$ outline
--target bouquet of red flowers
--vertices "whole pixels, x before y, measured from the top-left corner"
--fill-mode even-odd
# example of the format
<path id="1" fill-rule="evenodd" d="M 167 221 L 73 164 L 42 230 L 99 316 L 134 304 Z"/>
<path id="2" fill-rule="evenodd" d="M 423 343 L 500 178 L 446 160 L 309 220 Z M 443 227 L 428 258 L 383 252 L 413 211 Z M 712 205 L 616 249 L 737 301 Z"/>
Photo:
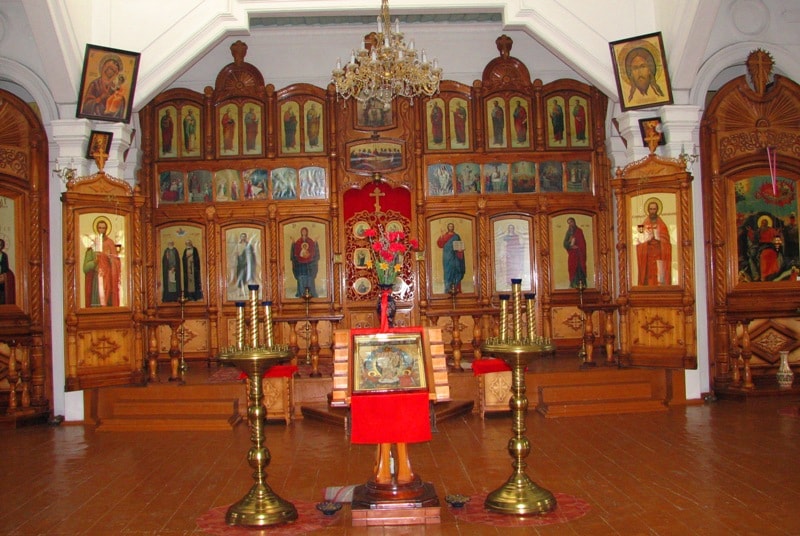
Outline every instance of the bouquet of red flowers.
<path id="1" fill-rule="evenodd" d="M 402 231 L 392 231 L 388 233 L 370 228 L 363 233 L 370 241 L 372 252 L 372 259 L 367 261 L 367 266 L 375 269 L 379 284 L 383 286 L 393 285 L 398 275 L 402 274 L 405 252 L 419 249 L 419 242 L 415 239 L 406 240 L 406 234 Z"/>

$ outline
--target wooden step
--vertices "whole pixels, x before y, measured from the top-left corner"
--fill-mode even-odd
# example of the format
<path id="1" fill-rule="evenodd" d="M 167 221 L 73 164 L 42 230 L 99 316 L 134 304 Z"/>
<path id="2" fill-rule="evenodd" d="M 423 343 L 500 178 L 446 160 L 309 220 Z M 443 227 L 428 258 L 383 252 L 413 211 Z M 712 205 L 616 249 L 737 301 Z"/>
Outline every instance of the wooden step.
<path id="1" fill-rule="evenodd" d="M 540 399 L 552 403 L 566 403 L 610 399 L 647 399 L 652 397 L 651 383 L 645 381 L 625 381 L 600 384 L 555 385 L 539 386 Z"/>
<path id="2" fill-rule="evenodd" d="M 652 382 L 644 380 L 618 381 L 603 383 L 587 383 L 544 385 L 538 387 L 538 403 L 536 409 L 542 415 L 549 418 L 572 416 L 581 416 L 609 414 L 667 411 L 667 405 L 653 391 Z"/>
<path id="3" fill-rule="evenodd" d="M 647 399 L 639 400 L 612 400 L 582 401 L 571 403 L 540 403 L 535 409 L 546 418 L 569 417 L 599 415 L 634 413 L 659 412 L 667 411 L 668 407 L 662 401 Z"/>
<path id="4" fill-rule="evenodd" d="M 97 431 L 201 431 L 230 430 L 242 420 L 239 410 L 239 399 L 205 399 L 201 398 L 173 399 L 148 398 L 130 399 L 116 399 L 111 409 L 111 416 L 101 419 L 97 426 Z"/>
<path id="5" fill-rule="evenodd" d="M 189 415 L 221 415 L 230 416 L 232 411 L 238 414 L 238 399 L 223 399 L 119 399 L 114 402 L 112 410 L 114 417 L 155 416 L 166 414 Z"/>
<path id="6" fill-rule="evenodd" d="M 218 415 L 167 415 L 144 417 L 139 416 L 133 417 L 114 417 L 103 419 L 97 427 L 97 431 L 112 432 L 174 431 L 229 431 L 241 421 L 241 417 L 237 414 L 226 418 Z"/>

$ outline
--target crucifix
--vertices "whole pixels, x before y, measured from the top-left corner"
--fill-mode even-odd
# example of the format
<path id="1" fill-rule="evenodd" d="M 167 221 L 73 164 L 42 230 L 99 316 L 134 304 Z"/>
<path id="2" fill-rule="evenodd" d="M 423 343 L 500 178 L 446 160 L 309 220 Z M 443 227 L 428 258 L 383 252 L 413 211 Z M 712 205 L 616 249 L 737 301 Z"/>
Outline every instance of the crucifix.
<path id="1" fill-rule="evenodd" d="M 376 186 L 373 191 L 369 196 L 375 198 L 374 208 L 376 213 L 381 212 L 380 197 L 387 195 L 381 192 L 379 188 Z"/>

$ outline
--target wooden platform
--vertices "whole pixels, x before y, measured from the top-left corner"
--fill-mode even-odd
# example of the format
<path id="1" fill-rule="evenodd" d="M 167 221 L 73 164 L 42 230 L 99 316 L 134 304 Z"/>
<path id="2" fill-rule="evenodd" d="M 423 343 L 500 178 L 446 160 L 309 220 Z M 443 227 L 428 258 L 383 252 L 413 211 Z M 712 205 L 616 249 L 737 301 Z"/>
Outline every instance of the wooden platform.
<path id="1" fill-rule="evenodd" d="M 229 382 L 211 383 L 217 369 L 199 363 L 191 363 L 183 382 L 168 382 L 166 369 L 160 373 L 161 381 L 142 386 L 105 387 L 84 390 L 86 421 L 97 425 L 99 431 L 186 430 L 229 430 L 246 417 L 247 397 L 244 383 L 233 376 Z M 670 404 L 685 404 L 683 372 L 662 369 L 626 368 L 600 365 L 582 370 L 574 357 L 551 357 L 532 362 L 526 374 L 526 390 L 530 403 L 529 410 L 548 418 L 627 413 L 664 412 Z M 294 419 L 310 419 L 341 426 L 345 426 L 348 408 L 333 408 L 327 403 L 334 383 L 332 377 L 312 378 L 305 374 L 301 373 L 293 382 L 292 414 Z M 449 371 L 448 376 L 451 400 L 434 404 L 436 422 L 470 413 L 480 413 L 483 402 L 479 379 L 468 367 L 462 371 Z M 505 400 L 495 404 L 491 411 L 510 411 Z"/>
<path id="2" fill-rule="evenodd" d="M 534 378 L 537 388 L 538 399 L 536 407 L 537 411 L 548 418 L 616 413 L 633 413 L 663 411 L 667 411 L 667 402 L 662 375 L 647 369 L 611 369 L 600 373 L 566 372 L 558 374 L 538 376 Z"/>
<path id="3" fill-rule="evenodd" d="M 423 525 L 440 524 L 440 517 L 441 507 L 437 506 L 435 507 L 411 508 L 388 508 L 382 509 L 352 508 L 351 513 L 353 526 L 384 526 L 407 525 Z"/>
<path id="4" fill-rule="evenodd" d="M 318 405 L 300 405 L 301 415 L 305 418 L 326 422 L 337 425 L 347 426 L 347 420 L 349 413 L 349 408 L 340 408 L 317 404 Z M 440 422 L 444 420 L 472 412 L 474 405 L 474 400 L 455 400 L 447 402 L 441 402 L 434 404 L 435 422 Z"/>
<path id="5" fill-rule="evenodd" d="M 716 398 L 726 400 L 733 400 L 742 402 L 746 401 L 750 398 L 779 397 L 793 396 L 800 395 L 800 381 L 796 376 L 793 385 L 789 388 L 779 388 L 774 374 L 767 375 L 753 375 L 753 388 L 744 388 L 742 381 L 736 384 L 716 385 L 714 391 Z"/>

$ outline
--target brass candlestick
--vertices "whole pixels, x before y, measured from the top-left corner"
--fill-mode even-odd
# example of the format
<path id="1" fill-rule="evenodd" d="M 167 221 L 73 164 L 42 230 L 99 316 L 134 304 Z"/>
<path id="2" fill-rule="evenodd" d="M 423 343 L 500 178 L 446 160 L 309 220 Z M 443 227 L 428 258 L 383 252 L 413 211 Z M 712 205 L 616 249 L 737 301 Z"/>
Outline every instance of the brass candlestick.
<path id="1" fill-rule="evenodd" d="M 188 365 L 184 357 L 185 331 L 185 303 L 188 301 L 183 290 L 179 299 L 181 313 L 180 336 L 180 361 L 179 370 L 182 376 L 184 376 L 188 370 Z"/>
<path id="2" fill-rule="evenodd" d="M 532 331 L 530 321 L 528 336 L 523 336 L 520 321 L 515 317 L 513 337 L 507 338 L 507 310 L 508 295 L 502 295 L 501 300 L 501 316 L 500 337 L 488 338 L 481 348 L 484 354 L 494 356 L 504 360 L 512 370 L 512 397 L 510 403 L 512 414 L 512 428 L 513 436 L 506 447 L 513 460 L 514 472 L 503 486 L 488 494 L 484 506 L 489 510 L 504 514 L 517 515 L 542 514 L 552 511 L 556 506 L 556 499 L 551 492 L 539 486 L 527 476 L 525 458 L 529 455 L 531 448 L 530 442 L 525 435 L 526 429 L 525 422 L 528 405 L 528 400 L 526 396 L 525 370 L 529 362 L 534 358 L 553 351 L 555 347 L 548 338 L 538 336 Z M 519 305 L 521 280 L 512 279 L 513 313 L 518 316 L 521 310 Z M 530 297 L 528 304 L 528 315 L 532 314 L 534 298 Z"/>
<path id="3" fill-rule="evenodd" d="M 297 511 L 293 504 L 281 498 L 271 490 L 266 481 L 265 469 L 270 461 L 270 454 L 265 444 L 264 421 L 267 413 L 263 403 L 264 396 L 262 378 L 271 367 L 290 360 L 292 356 L 291 350 L 286 345 L 276 345 L 272 343 L 271 312 L 269 302 L 265 302 L 266 345 L 259 345 L 258 340 L 258 325 L 251 326 L 251 337 L 250 344 L 245 345 L 244 303 L 237 302 L 237 340 L 235 346 L 225 349 L 219 356 L 220 361 L 233 364 L 248 376 L 248 395 L 249 399 L 248 416 L 252 445 L 248 452 L 248 463 L 255 469 L 253 476 L 255 483 L 249 491 L 242 499 L 230 506 L 226 514 L 226 524 L 231 525 L 262 527 L 280 524 L 296 520 L 298 516 Z M 257 287 L 251 290 L 250 307 L 256 308 Z M 251 311 L 251 318 L 257 319 L 257 312 Z"/>
<path id="4" fill-rule="evenodd" d="M 585 285 L 583 281 L 579 281 L 577 287 L 579 298 L 579 308 L 581 312 L 581 346 L 578 352 L 578 357 L 582 366 L 589 366 L 594 365 L 594 362 L 587 362 L 587 357 L 588 357 L 586 345 L 586 316 L 583 308 L 584 306 L 584 301 L 583 296 L 585 289 Z"/>
<path id="5" fill-rule="evenodd" d="M 306 363 L 307 365 L 311 364 L 310 350 L 311 344 L 311 337 L 310 332 L 311 328 L 310 324 L 309 309 L 310 301 L 312 297 L 310 291 L 309 287 L 306 287 L 302 296 L 305 302 L 305 314 L 306 320 L 305 325 L 306 355 Z"/>

